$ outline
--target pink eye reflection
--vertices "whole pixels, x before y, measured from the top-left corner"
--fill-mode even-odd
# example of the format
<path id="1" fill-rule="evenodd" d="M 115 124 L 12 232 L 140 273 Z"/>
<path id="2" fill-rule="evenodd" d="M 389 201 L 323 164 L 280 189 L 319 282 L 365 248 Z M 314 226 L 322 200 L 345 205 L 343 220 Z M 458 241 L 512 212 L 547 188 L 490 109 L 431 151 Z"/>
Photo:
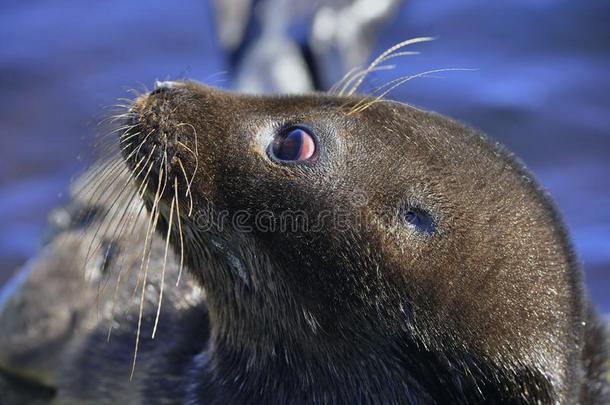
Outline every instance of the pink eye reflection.
<path id="1" fill-rule="evenodd" d="M 311 158 L 316 153 L 316 143 L 312 135 L 306 129 L 299 127 L 293 127 L 279 134 L 274 141 L 272 147 L 271 151 L 274 157 L 278 160 L 288 162 L 294 162 L 305 161 Z"/>

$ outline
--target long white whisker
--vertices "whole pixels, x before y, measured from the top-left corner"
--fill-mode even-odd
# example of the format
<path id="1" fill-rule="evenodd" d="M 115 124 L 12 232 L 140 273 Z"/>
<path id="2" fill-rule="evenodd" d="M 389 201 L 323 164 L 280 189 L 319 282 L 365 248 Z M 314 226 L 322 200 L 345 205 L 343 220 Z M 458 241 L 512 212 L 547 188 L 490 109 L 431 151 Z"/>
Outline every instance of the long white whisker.
<path id="1" fill-rule="evenodd" d="M 386 57 L 391 54 L 400 49 L 413 44 L 432 41 L 435 38 L 431 37 L 419 37 L 403 41 L 391 47 L 385 51 L 380 55 L 368 66 L 367 70 L 374 68 L 385 60 Z M 359 78 L 347 94 L 349 96 L 354 94 L 363 82 L 366 75 Z"/>
<path id="2" fill-rule="evenodd" d="M 184 248 L 183 235 L 181 223 L 179 203 L 178 188 L 178 184 L 177 177 L 174 177 L 174 188 L 175 194 L 174 198 L 176 202 L 176 215 L 178 224 L 178 228 L 180 240 L 180 264 L 178 276 L 176 286 L 178 286 L 180 282 L 182 274 L 183 269 L 184 255 Z"/>
<path id="3" fill-rule="evenodd" d="M 161 186 L 164 175 L 163 163 L 162 161 L 159 177 L 158 185 L 152 209 L 147 231 L 141 265 L 140 268 L 140 274 L 144 269 L 144 274 L 140 304 L 138 322 L 132 368 L 130 377 L 130 381 L 132 380 L 135 370 L 140 338 L 145 293 L 148 273 L 148 269 L 150 261 L 150 251 L 146 255 L 148 244 L 152 245 L 152 241 L 151 239 L 159 217 L 159 209 L 158 204 L 162 195 Z M 146 267 L 144 268 L 145 263 L 146 263 Z"/>
<path id="4" fill-rule="evenodd" d="M 375 92 L 377 92 L 386 87 L 391 86 L 380 94 L 374 99 L 367 102 L 367 98 L 360 101 L 354 107 L 347 115 L 363 111 L 375 103 L 382 99 L 386 95 L 393 90 L 403 84 L 409 81 L 419 77 L 425 77 L 431 74 L 435 73 L 451 71 L 472 71 L 476 69 L 456 68 L 446 68 L 444 69 L 439 69 L 431 70 L 417 74 L 408 76 L 404 76 L 400 78 L 391 81 L 379 87 Z"/>
<path id="5" fill-rule="evenodd" d="M 174 207 L 175 203 L 175 199 L 172 199 L 170 210 L 170 214 L 169 223 L 168 229 L 166 237 L 166 243 L 161 278 L 161 284 L 160 289 L 159 298 L 153 331 L 152 335 L 152 339 L 154 339 L 156 334 L 161 308 L 163 296 L 164 284 L 169 246 L 170 239 L 173 222 Z"/>

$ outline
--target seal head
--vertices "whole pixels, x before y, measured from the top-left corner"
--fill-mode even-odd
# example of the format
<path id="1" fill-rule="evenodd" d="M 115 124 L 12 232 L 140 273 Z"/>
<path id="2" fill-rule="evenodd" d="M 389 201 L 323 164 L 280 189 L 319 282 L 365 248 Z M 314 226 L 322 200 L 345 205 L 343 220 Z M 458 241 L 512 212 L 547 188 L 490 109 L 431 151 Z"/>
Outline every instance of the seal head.
<path id="1" fill-rule="evenodd" d="M 342 97 L 330 94 L 266 97 L 234 94 L 187 81 L 166 83 L 133 103 L 123 155 L 145 191 L 148 206 L 159 218 L 157 227 L 184 256 L 188 268 L 206 289 L 211 329 L 210 343 L 204 361 L 194 362 L 187 398 L 219 403 L 308 402 L 374 403 L 578 402 L 585 368 L 582 361 L 586 319 L 580 272 L 561 221 L 551 202 L 519 161 L 482 134 L 444 117 L 403 104 L 358 96 Z"/>

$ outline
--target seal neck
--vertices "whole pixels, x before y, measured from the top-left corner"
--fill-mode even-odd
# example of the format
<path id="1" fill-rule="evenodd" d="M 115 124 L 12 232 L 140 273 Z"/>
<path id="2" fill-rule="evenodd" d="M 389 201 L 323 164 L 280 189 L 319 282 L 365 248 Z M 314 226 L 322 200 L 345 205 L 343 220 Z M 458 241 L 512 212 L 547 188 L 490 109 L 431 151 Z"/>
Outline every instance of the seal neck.
<path id="1" fill-rule="evenodd" d="M 355 328 L 362 320 L 351 319 L 356 315 L 347 314 L 341 319 L 323 319 L 324 309 L 319 302 L 317 307 L 307 308 L 295 298 L 295 293 L 278 275 L 278 271 L 258 248 L 257 262 L 243 261 L 247 278 L 227 265 L 226 253 L 218 250 L 219 254 L 204 272 L 211 331 L 205 364 L 199 372 L 201 390 L 199 398 L 215 397 L 222 403 L 356 403 L 370 402 L 381 403 L 404 402 L 405 392 L 414 394 L 414 398 L 426 398 L 425 389 L 410 375 L 411 359 L 404 356 L 412 339 L 404 336 L 384 337 L 383 332 L 372 327 Z M 233 255 L 242 259 L 246 254 L 234 250 Z"/>
<path id="2" fill-rule="evenodd" d="M 201 381 L 205 381 L 200 398 L 216 397 L 226 403 L 412 403 L 427 399 L 432 402 L 426 388 L 413 377 L 410 369 L 410 359 L 403 357 L 397 343 L 372 342 L 359 338 L 349 340 L 322 336 L 316 341 L 296 341 L 289 337 L 284 340 L 270 341 L 263 345 L 253 340 L 251 346 L 243 342 L 237 347 L 224 336 L 217 336 L 211 343 L 209 350 L 209 360 Z"/>
<path id="3" fill-rule="evenodd" d="M 293 292 L 280 282 L 282 278 L 264 273 L 276 270 L 272 265 L 257 269 L 245 268 L 252 276 L 250 284 L 245 283 L 241 275 L 220 267 L 206 269 L 209 276 L 205 281 L 211 330 L 209 345 L 204 361 L 191 376 L 196 377 L 194 398 L 214 398 L 213 403 L 447 403 L 498 402 L 521 396 L 545 402 L 553 395 L 546 379 L 530 370 L 503 369 L 484 359 L 479 359 L 457 347 L 427 347 L 409 327 L 398 331 L 373 326 L 371 321 L 357 314 L 345 314 L 344 318 L 321 319 L 323 311 L 312 309 L 313 314 L 297 303 Z M 503 385 L 489 381 L 504 381 Z"/>

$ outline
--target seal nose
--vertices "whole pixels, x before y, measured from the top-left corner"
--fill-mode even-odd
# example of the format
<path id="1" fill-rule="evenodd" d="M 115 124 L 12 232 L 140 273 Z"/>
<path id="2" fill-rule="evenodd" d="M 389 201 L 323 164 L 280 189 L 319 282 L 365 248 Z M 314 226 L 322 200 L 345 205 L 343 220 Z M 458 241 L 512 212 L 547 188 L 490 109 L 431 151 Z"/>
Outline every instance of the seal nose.
<path id="1" fill-rule="evenodd" d="M 126 121 L 126 130 L 120 136 L 121 154 L 130 167 L 135 170 L 136 174 L 145 176 L 149 173 L 159 173 L 162 168 L 166 174 L 173 170 L 178 161 L 180 156 L 186 153 L 194 153 L 196 146 L 192 125 L 184 123 L 181 119 L 181 111 L 177 109 L 184 96 L 188 94 L 187 81 L 156 81 L 154 90 L 137 98 L 133 103 Z M 152 167 L 149 171 L 149 164 L 155 163 Z"/>
<path id="2" fill-rule="evenodd" d="M 170 89 L 178 87 L 179 83 L 180 82 L 172 81 L 155 81 L 155 89 L 149 94 L 153 95 L 157 94 L 162 93 Z"/>

